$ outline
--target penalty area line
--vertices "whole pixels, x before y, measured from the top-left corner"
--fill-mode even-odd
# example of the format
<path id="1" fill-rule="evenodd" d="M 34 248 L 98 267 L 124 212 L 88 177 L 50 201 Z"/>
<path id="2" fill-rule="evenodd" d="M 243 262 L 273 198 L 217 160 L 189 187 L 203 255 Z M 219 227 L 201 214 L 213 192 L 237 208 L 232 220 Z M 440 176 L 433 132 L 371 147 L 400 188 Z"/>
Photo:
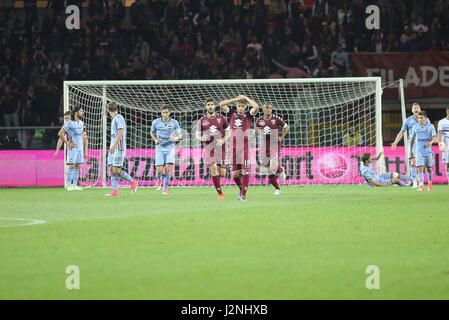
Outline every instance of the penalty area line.
<path id="1" fill-rule="evenodd" d="M 2 220 L 11 221 L 19 221 L 23 223 L 18 223 L 8 224 L 4 225 L 0 223 L 0 228 L 3 227 L 7 227 L 24 226 L 28 226 L 32 225 L 43 224 L 47 222 L 44 220 L 35 219 L 19 218 L 14 218 L 0 217 L 0 221 L 2 221 Z"/>

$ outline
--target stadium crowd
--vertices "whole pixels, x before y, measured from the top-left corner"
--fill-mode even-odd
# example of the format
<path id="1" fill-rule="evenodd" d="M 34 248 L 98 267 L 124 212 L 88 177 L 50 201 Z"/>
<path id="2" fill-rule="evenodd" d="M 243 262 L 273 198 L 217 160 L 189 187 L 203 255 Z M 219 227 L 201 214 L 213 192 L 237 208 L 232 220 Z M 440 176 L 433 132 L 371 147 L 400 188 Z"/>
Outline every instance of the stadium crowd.
<path id="1" fill-rule="evenodd" d="M 350 75 L 348 68 L 348 54 L 360 52 L 383 52 L 436 50 L 449 51 L 449 0 L 389 0 L 377 1 L 381 11 L 381 30 L 368 31 L 365 26 L 365 7 L 373 1 L 355 0 L 274 0 L 266 6 L 263 0 L 136 0 L 128 10 L 120 0 L 92 0 L 82 12 L 80 30 L 66 28 L 64 0 L 51 0 L 44 14 L 37 14 L 36 0 L 26 0 L 22 14 L 7 7 L 14 1 L 4 1 L 0 14 L 0 125 L 13 126 L 24 125 L 60 125 L 62 110 L 62 80 L 188 79 L 261 78 L 294 77 L 329 77 Z M 83 4 L 84 0 L 69 0 L 67 4 Z"/>

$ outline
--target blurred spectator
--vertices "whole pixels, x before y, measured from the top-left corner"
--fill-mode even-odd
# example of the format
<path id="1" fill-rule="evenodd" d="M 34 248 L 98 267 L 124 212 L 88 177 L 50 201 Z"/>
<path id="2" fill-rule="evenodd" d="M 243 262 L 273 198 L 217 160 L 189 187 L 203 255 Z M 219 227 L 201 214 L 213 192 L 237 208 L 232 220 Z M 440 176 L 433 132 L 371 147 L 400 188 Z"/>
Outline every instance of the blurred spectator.
<path id="1" fill-rule="evenodd" d="M 287 72 L 286 76 L 288 77 L 286 78 L 307 78 L 311 77 L 310 72 L 306 66 L 305 68 L 304 62 L 301 58 L 300 60 L 299 58 L 297 67 L 288 67 L 283 65 L 274 60 L 271 61 L 278 67 L 283 70 Z"/>
<path id="2" fill-rule="evenodd" d="M 337 69 L 338 76 L 344 76 L 348 67 L 348 56 L 346 52 L 344 52 L 341 46 L 338 46 L 337 50 L 333 51 L 331 55 L 331 65 L 336 67 Z"/>
<path id="3" fill-rule="evenodd" d="M 429 31 L 429 27 L 425 25 L 424 24 L 424 18 L 422 17 L 417 17 L 414 22 L 411 23 L 411 29 L 413 32 L 424 33 L 428 32 Z"/>
<path id="4" fill-rule="evenodd" d="M 329 12 L 329 5 L 328 0 L 315 0 L 313 4 L 312 13 L 312 15 L 316 15 L 323 14 L 323 12 L 326 16 Z"/>
<path id="5" fill-rule="evenodd" d="M 19 127 L 19 109 L 18 98 L 16 94 L 12 90 L 10 85 L 6 84 L 3 88 L 2 93 L 0 97 L 0 113 L 3 118 L 3 122 L 5 127 Z M 6 132 L 9 137 L 14 138 L 18 138 L 18 134 L 17 130 L 7 130 Z"/>
<path id="6" fill-rule="evenodd" d="M 270 5 L 269 6 L 268 10 L 269 14 L 273 15 L 274 17 L 279 18 L 287 13 L 287 6 L 284 0 L 272 0 Z"/>
<path id="7" fill-rule="evenodd" d="M 422 51 L 424 48 L 424 42 L 422 38 L 418 36 L 419 35 L 415 32 L 413 32 L 407 41 L 403 44 L 403 48 L 405 51 L 412 52 Z"/>
<path id="8" fill-rule="evenodd" d="M 350 10 L 347 2 L 343 2 L 343 7 L 339 9 L 338 10 L 338 24 L 341 25 L 345 25 L 349 23 L 350 16 L 352 15 L 352 10 Z"/>
<path id="9" fill-rule="evenodd" d="M 344 135 L 343 140 L 343 146 L 348 147 L 360 146 L 363 145 L 363 139 L 362 135 L 358 132 L 356 130 L 354 127 L 350 127 L 348 130 L 348 132 Z"/>

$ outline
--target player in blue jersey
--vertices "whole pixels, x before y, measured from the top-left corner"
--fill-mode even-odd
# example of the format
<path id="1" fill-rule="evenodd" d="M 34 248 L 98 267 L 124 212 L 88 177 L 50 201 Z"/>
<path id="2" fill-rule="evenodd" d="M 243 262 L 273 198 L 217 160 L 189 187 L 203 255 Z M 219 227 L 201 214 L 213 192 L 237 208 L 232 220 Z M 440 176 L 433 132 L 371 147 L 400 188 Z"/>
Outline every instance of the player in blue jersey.
<path id="1" fill-rule="evenodd" d="M 124 161 L 126 157 L 126 132 L 127 132 L 125 120 L 122 115 L 118 113 L 118 106 L 115 102 L 110 102 L 107 107 L 109 115 L 111 116 L 111 143 L 107 161 L 107 165 L 111 168 L 111 182 L 113 190 L 105 196 L 118 196 L 119 194 L 118 188 L 120 179 L 125 180 L 131 184 L 132 195 L 136 193 L 138 185 L 137 181 L 130 177 L 130 175 L 122 169 Z"/>
<path id="2" fill-rule="evenodd" d="M 88 143 L 87 135 L 85 129 L 82 119 L 84 115 L 84 111 L 81 107 L 77 107 L 72 110 L 70 120 L 66 122 L 58 133 L 59 138 L 68 146 L 67 155 L 67 163 L 68 167 L 67 172 L 67 177 L 68 191 L 76 190 L 79 191 L 83 189 L 77 185 L 80 174 L 80 166 L 84 161 L 84 156 L 87 157 Z"/>
<path id="3" fill-rule="evenodd" d="M 171 174 L 175 158 L 175 142 L 180 141 L 182 138 L 180 126 L 178 122 L 170 117 L 170 108 L 165 105 L 161 111 L 161 117 L 153 121 L 150 134 L 156 145 L 156 155 L 155 159 L 156 173 L 156 179 L 163 182 L 162 192 L 164 195 L 168 194 L 168 185 L 171 178 Z M 165 167 L 165 174 L 162 173 Z"/>
<path id="4" fill-rule="evenodd" d="M 397 145 L 403 137 L 405 131 L 407 132 L 409 141 L 410 143 L 411 135 L 411 131 L 414 125 L 418 124 L 418 113 L 422 111 L 420 105 L 417 103 L 412 103 L 412 115 L 405 120 L 402 127 L 400 132 L 397 135 L 394 142 L 391 145 L 391 149 L 394 150 L 396 149 Z M 415 157 L 410 156 L 409 160 L 410 166 L 410 173 L 413 179 L 413 188 L 418 188 L 417 177 L 416 161 Z M 430 123 L 430 120 L 427 121 Z"/>
<path id="5" fill-rule="evenodd" d="M 419 184 L 418 191 L 424 191 L 424 167 L 427 167 L 428 179 L 428 191 L 432 190 L 432 178 L 434 162 L 432 147 L 432 144 L 438 143 L 437 135 L 434 126 L 428 122 L 426 111 L 421 111 L 418 115 L 419 123 L 412 128 L 411 137 L 411 156 L 416 156 L 416 165 L 418 169 L 418 176 Z"/>
<path id="6" fill-rule="evenodd" d="M 448 116 L 439 121 L 438 126 L 439 149 L 442 153 L 442 161 L 446 166 L 446 174 L 449 185 L 449 107 L 446 108 L 446 115 Z"/>
<path id="7" fill-rule="evenodd" d="M 407 175 L 400 174 L 396 172 L 390 173 L 376 174 L 373 169 L 371 165 L 372 161 L 376 161 L 382 156 L 382 152 L 375 158 L 371 158 L 371 153 L 364 153 L 361 159 L 362 162 L 360 168 L 360 172 L 363 177 L 370 186 L 382 187 L 386 187 L 396 185 L 408 187 L 412 184 L 403 181 L 412 181 L 412 177 Z"/>

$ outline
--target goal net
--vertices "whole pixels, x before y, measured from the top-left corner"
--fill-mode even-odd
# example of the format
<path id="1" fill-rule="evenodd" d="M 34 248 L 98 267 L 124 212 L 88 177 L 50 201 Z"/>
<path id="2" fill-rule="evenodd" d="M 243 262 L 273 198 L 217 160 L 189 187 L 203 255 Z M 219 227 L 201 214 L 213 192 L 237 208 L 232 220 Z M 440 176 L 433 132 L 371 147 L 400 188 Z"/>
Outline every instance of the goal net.
<path id="1" fill-rule="evenodd" d="M 182 130 L 183 140 L 177 143 L 172 185 L 184 186 L 205 185 L 211 184 L 208 168 L 203 164 L 201 143 L 195 139 L 196 121 L 205 114 L 204 104 L 207 98 L 212 98 L 217 103 L 243 94 L 254 100 L 261 106 L 265 103 L 273 104 L 273 114 L 282 117 L 291 129 L 282 143 L 280 162 L 287 177 L 281 184 L 356 184 L 364 182 L 359 173 L 360 156 L 365 152 L 376 153 L 382 149 L 381 106 L 381 81 L 379 77 L 357 78 L 228 80 L 127 81 L 64 81 L 64 111 L 70 110 L 76 106 L 81 106 L 85 111 L 85 122 L 89 143 L 89 151 L 81 172 L 81 184 L 85 186 L 108 186 L 110 182 L 106 162 L 110 139 L 110 119 L 106 111 L 107 102 L 116 102 L 127 124 L 127 156 L 123 167 L 133 177 L 139 180 L 141 185 L 151 186 L 155 184 L 155 146 L 150 136 L 152 121 L 161 116 L 161 106 L 168 105 L 171 109 L 171 117 L 179 121 Z M 251 133 L 251 174 L 250 183 L 254 185 L 267 185 L 267 177 L 255 169 L 260 162 L 259 156 L 260 142 L 256 136 Z M 233 183 L 228 169 L 228 175 L 221 184 Z M 253 122 L 263 115 L 261 107 Z"/>

